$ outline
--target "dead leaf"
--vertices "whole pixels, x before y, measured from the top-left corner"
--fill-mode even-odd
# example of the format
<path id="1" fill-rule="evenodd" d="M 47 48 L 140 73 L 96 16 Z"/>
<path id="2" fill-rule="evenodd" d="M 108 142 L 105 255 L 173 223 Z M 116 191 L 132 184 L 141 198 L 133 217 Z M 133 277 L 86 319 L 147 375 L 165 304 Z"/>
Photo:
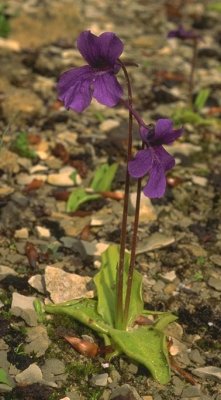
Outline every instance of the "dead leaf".
<path id="1" fill-rule="evenodd" d="M 60 159 L 65 165 L 69 160 L 69 158 L 70 156 L 67 150 L 63 144 L 61 143 L 56 143 L 55 147 L 52 150 L 52 154 L 56 157 Z"/>
<path id="2" fill-rule="evenodd" d="M 38 252 L 36 248 L 33 243 L 29 242 L 26 242 L 25 249 L 25 253 L 28 259 L 30 267 L 34 268 L 34 270 L 37 266 L 38 256 Z"/>
<path id="3" fill-rule="evenodd" d="M 116 200 L 122 200 L 124 197 L 124 192 L 120 191 L 110 192 L 112 191 L 106 191 L 104 192 L 100 192 L 100 193 L 104 198 L 108 198 Z"/>
<path id="4" fill-rule="evenodd" d="M 64 339 L 73 346 L 75 350 L 79 352 L 81 354 L 87 357 L 94 358 L 99 352 L 99 348 L 97 344 L 77 338 L 77 337 L 68 336 L 64 336 Z"/>
<path id="5" fill-rule="evenodd" d="M 61 201 L 67 201 L 70 194 L 70 192 L 66 190 L 54 190 L 53 192 L 52 190 L 52 195 L 56 200 Z"/>
<path id="6" fill-rule="evenodd" d="M 44 182 L 42 180 L 34 178 L 29 184 L 27 184 L 23 190 L 23 192 L 30 193 L 28 192 L 34 191 L 38 189 L 43 186 Z"/>

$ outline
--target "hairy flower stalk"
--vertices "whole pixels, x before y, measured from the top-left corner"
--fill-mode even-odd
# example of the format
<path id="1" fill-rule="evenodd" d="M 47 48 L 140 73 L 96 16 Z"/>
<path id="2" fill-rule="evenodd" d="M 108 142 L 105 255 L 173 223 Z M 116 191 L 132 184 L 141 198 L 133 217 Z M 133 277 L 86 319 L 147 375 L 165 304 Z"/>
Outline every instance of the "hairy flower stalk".
<path id="1" fill-rule="evenodd" d="M 132 148 L 132 137 L 133 117 L 132 112 L 133 111 L 129 110 L 128 133 L 127 159 L 126 173 L 125 184 L 124 197 L 123 214 L 122 219 L 121 228 L 120 249 L 119 262 L 117 269 L 116 290 L 116 319 L 115 323 L 118 328 L 123 327 L 124 316 L 123 291 L 123 286 L 124 264 L 126 244 L 127 219 L 128 215 L 129 194 L 130 176 L 128 170 L 128 164 L 131 158 Z M 128 91 L 128 103 L 131 108 L 133 103 L 132 94 L 132 90 L 128 73 L 126 68 L 123 62 L 119 60 L 119 62 L 122 67 L 127 85 Z"/>

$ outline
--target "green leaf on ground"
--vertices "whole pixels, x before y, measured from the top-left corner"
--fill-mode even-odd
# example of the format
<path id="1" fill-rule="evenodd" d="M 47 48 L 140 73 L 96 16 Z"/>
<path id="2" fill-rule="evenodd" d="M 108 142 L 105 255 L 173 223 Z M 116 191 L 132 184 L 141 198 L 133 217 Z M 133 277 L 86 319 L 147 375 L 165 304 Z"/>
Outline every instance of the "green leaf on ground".
<path id="1" fill-rule="evenodd" d="M 96 171 L 95 172 L 94 177 L 90 185 L 93 190 L 97 192 L 102 192 L 109 191 L 111 190 L 111 186 L 114 179 L 117 171 L 118 165 L 117 163 L 113 163 L 112 165 L 104 164 L 98 167 Z"/>
<path id="2" fill-rule="evenodd" d="M 117 265 L 119 261 L 119 246 L 115 245 L 111 245 L 101 256 L 101 268 L 94 278 L 95 285 L 96 285 L 98 300 L 98 312 L 106 323 L 112 327 L 116 327 L 116 279 Z M 132 324 L 136 317 L 141 314 L 143 309 L 142 290 L 142 276 L 139 272 L 135 270 L 133 280 L 128 320 L 128 327 Z M 123 293 L 123 298 L 125 301 L 126 291 L 126 286 L 128 274 L 128 270 L 130 261 L 130 254 L 125 252 L 124 280 Z"/>
<path id="3" fill-rule="evenodd" d="M 5 384 L 11 387 L 11 384 L 9 380 L 7 372 L 2 368 L 0 368 L 0 384 Z"/>
<path id="4" fill-rule="evenodd" d="M 166 384 L 170 379 L 170 369 L 168 357 L 168 353 L 166 341 L 166 337 L 162 332 L 157 329 L 151 328 L 142 327 L 131 331 L 124 331 L 113 329 L 110 330 L 110 334 L 113 341 L 128 357 L 140 363 L 146 367 L 151 373 L 154 378 L 162 384 Z"/>
<path id="5" fill-rule="evenodd" d="M 104 322 L 100 316 L 97 311 L 97 301 L 92 299 L 80 299 L 76 300 L 69 301 L 64 303 L 56 304 L 45 305 L 45 311 L 52 314 L 65 314 L 70 316 L 102 335 L 108 334 L 109 328 Z"/>
<path id="6" fill-rule="evenodd" d="M 74 212 L 84 203 L 90 201 L 95 200 L 101 197 L 99 194 L 95 193 L 87 193 L 85 189 L 83 188 L 77 188 L 71 193 L 68 199 L 66 206 L 66 211 L 69 212 Z"/>
<path id="7" fill-rule="evenodd" d="M 16 138 L 12 144 L 12 148 L 14 152 L 16 152 L 19 156 L 27 158 L 36 158 L 36 153 L 30 148 L 28 140 L 28 136 L 26 132 L 19 132 Z"/>
<path id="8" fill-rule="evenodd" d="M 219 1 L 209 2 L 210 3 L 206 6 L 207 10 L 211 11 L 215 11 L 221 13 L 221 5 L 220 0 Z"/>
<path id="9" fill-rule="evenodd" d="M 208 98 L 211 92 L 212 91 L 208 88 L 204 88 L 200 90 L 195 100 L 194 104 L 194 108 L 198 111 L 202 110 L 205 105 Z"/>
<path id="10" fill-rule="evenodd" d="M 214 119 L 210 118 L 205 118 L 201 117 L 198 113 L 188 109 L 178 109 L 172 114 L 171 118 L 173 119 L 174 123 L 178 125 L 188 123 L 195 125 L 207 126 L 216 124 L 217 126 L 218 122 L 218 121 Z"/>
<path id="11" fill-rule="evenodd" d="M 5 14 L 4 9 L 5 9 L 4 5 L 0 5 L 0 37 L 7 38 L 10 32 L 10 27 L 9 22 Z"/>

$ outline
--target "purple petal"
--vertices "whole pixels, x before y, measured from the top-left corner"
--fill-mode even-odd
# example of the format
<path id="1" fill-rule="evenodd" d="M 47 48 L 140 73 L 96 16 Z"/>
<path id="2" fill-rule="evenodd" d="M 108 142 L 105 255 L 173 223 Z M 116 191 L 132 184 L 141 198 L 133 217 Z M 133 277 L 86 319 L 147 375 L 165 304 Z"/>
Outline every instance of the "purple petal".
<path id="1" fill-rule="evenodd" d="M 163 196 L 165 192 L 166 186 L 166 180 L 163 168 L 161 166 L 159 163 L 154 163 L 153 167 L 152 167 L 147 185 L 144 187 L 143 191 L 145 195 L 146 196 L 150 198 L 159 198 Z"/>
<path id="2" fill-rule="evenodd" d="M 162 144 L 164 143 L 164 139 L 165 135 L 168 135 L 172 131 L 173 123 L 170 119 L 158 119 L 155 126 L 155 140 L 160 141 L 162 141 L 161 145 Z"/>
<path id="3" fill-rule="evenodd" d="M 157 164 L 159 164 L 162 169 L 166 171 L 174 167 L 175 163 L 175 161 L 173 157 L 161 146 L 159 146 L 154 148 L 154 165 Z"/>
<path id="4" fill-rule="evenodd" d="M 93 85 L 94 85 L 94 90 L 93 97 L 99 102 L 107 106 L 112 107 L 116 105 L 119 101 L 123 94 L 123 90 L 121 86 L 118 82 L 115 76 L 109 73 L 105 73 L 107 74 L 96 75 L 96 78 Z"/>
<path id="5" fill-rule="evenodd" d="M 78 112 L 82 111 L 90 104 L 92 97 L 92 91 L 91 87 L 94 75 L 90 66 L 84 66 L 79 68 L 75 68 L 65 72 L 61 76 L 58 83 L 58 96 L 59 100 L 63 101 L 66 108 L 70 108 Z"/>
<path id="6" fill-rule="evenodd" d="M 116 35 L 116 34 L 109 32 L 105 32 L 99 36 L 100 54 L 101 58 L 103 58 L 108 61 L 109 61 L 110 65 L 114 65 L 116 61 L 122 53 L 123 51 L 123 47 L 124 47 L 123 43 Z"/>
<path id="7" fill-rule="evenodd" d="M 77 40 L 77 46 L 80 52 L 84 58 L 92 67 L 97 68 L 101 67 L 105 62 L 109 66 L 114 66 L 118 57 L 120 56 L 123 50 L 123 44 L 121 40 L 113 33 L 109 32 L 104 33 L 99 36 L 94 35 L 89 31 L 83 31 L 79 36 Z"/>
<path id="8" fill-rule="evenodd" d="M 100 39 L 89 31 L 85 31 L 80 34 L 77 40 L 77 47 L 79 51 L 87 62 L 88 62 L 88 64 L 92 66 L 96 64 L 98 59 L 99 59 L 99 43 L 98 39 Z"/>
<path id="9" fill-rule="evenodd" d="M 135 178 L 139 178 L 144 176 L 147 172 L 149 172 L 152 167 L 153 159 L 153 151 L 150 149 L 146 149 L 138 151 L 134 159 L 128 162 L 128 171 L 131 176 Z"/>
<path id="10" fill-rule="evenodd" d="M 177 139 L 183 134 L 184 130 L 185 129 L 181 128 L 176 130 L 171 130 L 171 131 L 165 134 L 163 139 L 162 144 L 166 144 L 168 145 L 170 144 Z"/>

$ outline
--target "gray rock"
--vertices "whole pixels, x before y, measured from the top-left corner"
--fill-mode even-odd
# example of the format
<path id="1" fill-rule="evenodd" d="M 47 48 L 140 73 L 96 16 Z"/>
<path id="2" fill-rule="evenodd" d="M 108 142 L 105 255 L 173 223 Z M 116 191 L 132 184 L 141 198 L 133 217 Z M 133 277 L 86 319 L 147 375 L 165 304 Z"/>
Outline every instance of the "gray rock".
<path id="1" fill-rule="evenodd" d="M 146 252 L 161 248 L 169 245 L 175 242 L 175 238 L 171 236 L 167 236 L 161 233 L 157 232 L 149 236 L 143 243 L 141 242 L 139 246 L 138 244 L 137 254 L 145 253 Z"/>
<path id="2" fill-rule="evenodd" d="M 182 392 L 182 398 L 187 398 L 200 397 L 201 394 L 200 389 L 198 386 L 187 386 L 186 388 L 185 386 Z"/>
<path id="3" fill-rule="evenodd" d="M 111 396 L 110 395 L 110 400 L 119 400 L 117 399 L 126 400 L 142 400 L 142 399 L 137 392 L 136 389 L 131 386 L 127 384 L 125 384 L 113 390 Z"/>
<path id="4" fill-rule="evenodd" d="M 68 273 L 58 268 L 51 266 L 47 266 L 45 270 L 45 282 L 46 288 L 49 293 L 51 298 L 54 303 L 58 303 L 68 301 L 68 300 L 86 297 L 90 298 L 94 295 L 92 290 L 88 290 L 88 285 L 90 281 L 91 283 L 91 278 L 86 276 L 84 277 L 76 274 Z"/>
<path id="5" fill-rule="evenodd" d="M 28 328 L 26 342 L 30 342 L 24 346 L 24 349 L 27 354 L 35 353 L 37 357 L 39 357 L 45 354 L 45 352 L 48 348 L 51 342 L 49 338 L 48 337 L 46 328 L 43 326 L 39 325 L 37 326 L 32 328 Z"/>
<path id="6" fill-rule="evenodd" d="M 0 393 L 10 393 L 12 391 L 13 387 L 10 386 L 5 384 L 0 384 Z M 5 400 L 1 397 L 0 399 L 1 399 Z"/>
<path id="7" fill-rule="evenodd" d="M 211 256 L 210 259 L 216 266 L 221 267 L 221 256 L 217 254 L 215 254 Z"/>
<path id="8" fill-rule="evenodd" d="M 189 356 L 190 360 L 199 365 L 203 365 L 205 364 L 205 360 L 204 359 L 201 355 L 198 349 L 196 349 L 192 350 L 189 354 Z"/>
<path id="9" fill-rule="evenodd" d="M 45 284 L 44 277 L 42 275 L 38 274 L 33 276 L 28 280 L 29 285 L 35 289 L 40 293 L 45 294 Z"/>
<path id="10" fill-rule="evenodd" d="M 31 296 L 29 297 L 18 294 L 20 293 L 15 292 L 12 297 L 11 312 L 13 315 L 18 316 L 25 320 L 26 323 L 30 326 L 37 326 L 38 324 L 37 319 L 37 315 L 34 308 L 33 303 L 36 298 Z"/>
<path id="11" fill-rule="evenodd" d="M 192 373 L 195 375 L 200 377 L 209 379 L 215 381 L 221 382 L 221 368 L 220 368 L 213 366 L 208 366 L 200 368 L 199 368 L 192 370 Z"/>
<path id="12" fill-rule="evenodd" d="M 46 359 L 45 363 L 42 368 L 42 371 L 44 379 L 47 379 L 49 375 L 59 375 L 65 373 L 65 367 L 64 363 L 61 360 L 54 358 L 50 359 Z"/>
<path id="13" fill-rule="evenodd" d="M 25 385 L 30 385 L 34 383 L 37 383 L 42 381 L 42 374 L 41 369 L 36 365 L 38 364 L 33 363 L 26 369 L 20 373 L 16 375 L 15 379 L 17 383 Z"/>
<path id="14" fill-rule="evenodd" d="M 67 377 L 65 373 L 65 367 L 64 363 L 60 360 L 55 358 L 51 359 L 45 360 L 45 364 L 41 368 L 43 376 L 43 380 L 46 385 L 57 388 L 58 386 L 57 382 L 61 381 L 65 381 Z"/>
<path id="15" fill-rule="evenodd" d="M 15 276 L 17 275 L 16 271 L 15 271 L 11 268 L 7 266 L 1 265 L 0 266 L 0 281 L 4 279 L 8 276 L 12 275 Z"/>
<path id="16" fill-rule="evenodd" d="M 210 277 L 208 281 L 208 285 L 213 288 L 217 291 L 219 291 L 220 293 L 221 289 L 221 279 L 216 278 L 214 277 Z"/>
<path id="17" fill-rule="evenodd" d="M 97 386 L 103 387 L 107 386 L 108 380 L 108 374 L 106 373 L 101 374 L 93 375 L 90 381 L 92 385 Z"/>

